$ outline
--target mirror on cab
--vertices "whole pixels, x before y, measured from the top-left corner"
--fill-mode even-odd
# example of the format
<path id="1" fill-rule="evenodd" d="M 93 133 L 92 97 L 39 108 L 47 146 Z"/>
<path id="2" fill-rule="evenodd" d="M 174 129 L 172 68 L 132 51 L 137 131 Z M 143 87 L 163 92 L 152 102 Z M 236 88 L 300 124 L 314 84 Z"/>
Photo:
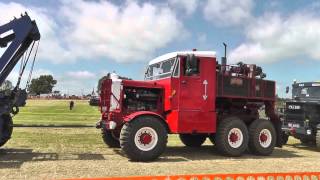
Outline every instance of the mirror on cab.
<path id="1" fill-rule="evenodd" d="M 196 57 L 196 56 L 192 54 L 193 55 L 187 55 L 186 59 L 185 68 L 185 75 L 187 76 L 191 76 L 195 74 L 198 74 L 199 72 L 199 61 Z"/>

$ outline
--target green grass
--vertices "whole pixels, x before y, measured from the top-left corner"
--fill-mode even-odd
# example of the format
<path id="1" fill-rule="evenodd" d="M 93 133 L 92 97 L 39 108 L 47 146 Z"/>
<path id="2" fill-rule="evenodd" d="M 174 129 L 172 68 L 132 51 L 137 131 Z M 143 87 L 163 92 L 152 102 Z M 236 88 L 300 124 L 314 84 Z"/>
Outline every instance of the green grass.
<path id="1" fill-rule="evenodd" d="M 45 125 L 43 126 L 52 125 L 60 126 L 63 125 L 94 125 L 96 121 L 100 118 L 100 113 L 97 106 L 89 106 L 88 101 L 86 100 L 74 100 L 75 106 L 73 110 L 69 111 L 69 100 L 28 100 L 26 107 L 21 107 L 18 115 L 13 118 L 14 124 L 31 125 Z"/>
<path id="2" fill-rule="evenodd" d="M 220 173 L 266 172 L 305 171 L 316 171 L 319 166 L 319 154 L 311 147 L 302 146 L 298 140 L 291 138 L 289 140 L 289 145 L 285 146 L 281 149 L 276 148 L 272 156 L 266 157 L 254 156 L 250 154 L 246 154 L 242 157 L 236 158 L 228 158 L 220 155 L 208 139 L 202 148 L 192 148 L 184 147 L 177 135 L 169 135 L 168 146 L 165 152 L 160 159 L 154 162 L 146 163 L 138 163 L 129 161 L 119 149 L 108 148 L 104 143 L 101 137 L 100 130 L 93 127 L 62 128 L 50 127 L 16 127 L 11 138 L 0 150 L 0 179 L 56 179 L 78 177 L 104 177 L 150 175 L 197 174 Z M 98 108 L 89 106 L 87 101 L 75 101 L 75 109 L 70 112 L 67 100 L 29 100 L 26 105 L 14 119 L 14 124 L 35 125 L 93 125 L 99 119 L 100 115 Z"/>
<path id="3" fill-rule="evenodd" d="M 67 153 L 98 153 L 106 149 L 106 146 L 103 142 L 98 129 L 92 128 L 14 128 L 13 138 L 7 143 L 6 147 L 23 148 L 32 148 L 34 152 Z"/>

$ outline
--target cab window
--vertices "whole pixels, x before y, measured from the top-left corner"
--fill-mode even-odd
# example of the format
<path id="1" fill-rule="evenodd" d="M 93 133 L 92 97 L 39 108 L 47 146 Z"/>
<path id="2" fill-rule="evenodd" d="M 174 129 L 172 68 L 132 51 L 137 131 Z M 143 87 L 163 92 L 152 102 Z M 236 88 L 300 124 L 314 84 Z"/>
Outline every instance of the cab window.
<path id="1" fill-rule="evenodd" d="M 179 77 L 180 72 L 179 74 L 180 70 L 180 56 L 179 58 L 178 56 L 177 61 L 175 65 L 174 74 L 173 72 L 173 77 Z"/>
<path id="2" fill-rule="evenodd" d="M 187 55 L 187 57 L 185 59 L 183 69 L 185 77 L 186 76 L 195 76 L 199 75 L 200 71 L 200 63 L 199 58 L 195 57 L 197 56 L 191 55 Z"/>

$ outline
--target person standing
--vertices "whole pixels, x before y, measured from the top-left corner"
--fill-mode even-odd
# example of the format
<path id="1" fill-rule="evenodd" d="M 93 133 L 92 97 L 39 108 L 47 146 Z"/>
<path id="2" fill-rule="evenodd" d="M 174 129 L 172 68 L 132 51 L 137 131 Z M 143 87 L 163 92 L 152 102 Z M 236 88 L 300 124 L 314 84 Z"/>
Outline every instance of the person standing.
<path id="1" fill-rule="evenodd" d="M 69 105 L 69 109 L 72 110 L 74 107 L 74 101 L 70 101 Z"/>

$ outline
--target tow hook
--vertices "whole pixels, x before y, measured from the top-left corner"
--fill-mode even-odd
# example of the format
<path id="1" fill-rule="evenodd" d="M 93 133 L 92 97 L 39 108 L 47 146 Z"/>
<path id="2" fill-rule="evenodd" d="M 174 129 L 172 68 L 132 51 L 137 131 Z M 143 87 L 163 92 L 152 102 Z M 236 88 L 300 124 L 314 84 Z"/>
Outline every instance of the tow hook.
<path id="1" fill-rule="evenodd" d="M 99 129 L 103 128 L 102 127 L 102 121 L 100 119 L 96 124 L 96 128 Z"/>
<path id="2" fill-rule="evenodd" d="M 296 129 L 292 128 L 290 130 L 290 134 L 292 135 L 296 134 Z"/>

